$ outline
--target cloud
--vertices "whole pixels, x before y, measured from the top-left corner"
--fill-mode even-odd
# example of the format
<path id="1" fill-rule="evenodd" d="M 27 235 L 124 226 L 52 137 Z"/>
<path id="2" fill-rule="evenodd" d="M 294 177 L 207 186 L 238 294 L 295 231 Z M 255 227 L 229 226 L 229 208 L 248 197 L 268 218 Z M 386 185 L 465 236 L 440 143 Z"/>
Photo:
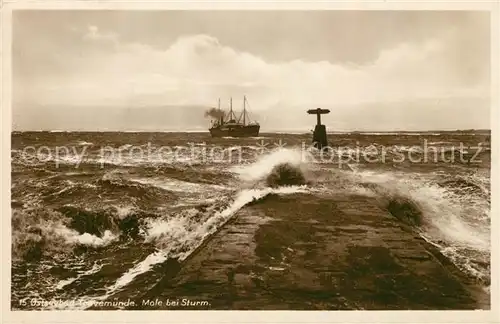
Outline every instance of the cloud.
<path id="1" fill-rule="evenodd" d="M 100 31 L 98 27 L 96 26 L 91 25 L 87 27 L 87 30 L 83 37 L 84 40 L 98 42 L 111 43 L 115 45 L 118 45 L 118 37 L 115 33 L 109 32 L 104 32 Z"/>
<path id="2" fill-rule="evenodd" d="M 220 43 L 218 39 L 209 35 L 188 35 L 180 37 L 166 49 L 160 49 L 145 44 L 124 42 L 114 33 L 101 31 L 97 26 L 89 26 L 82 38 L 92 50 L 65 58 L 70 69 L 31 81 L 25 81 L 26 94 L 40 102 L 51 104 L 146 105 L 204 104 L 211 105 L 220 97 L 224 100 L 232 96 L 239 99 L 245 93 L 256 110 L 268 108 L 277 104 L 308 107 L 315 102 L 348 106 L 366 103 L 462 96 L 487 96 L 489 86 L 485 80 L 479 80 L 471 85 L 458 63 L 448 59 L 460 35 L 452 30 L 437 37 L 420 42 L 406 43 L 381 51 L 377 59 L 363 65 L 352 65 L 333 63 L 327 61 L 309 62 L 298 59 L 293 61 L 271 62 L 254 54 L 240 51 Z"/>

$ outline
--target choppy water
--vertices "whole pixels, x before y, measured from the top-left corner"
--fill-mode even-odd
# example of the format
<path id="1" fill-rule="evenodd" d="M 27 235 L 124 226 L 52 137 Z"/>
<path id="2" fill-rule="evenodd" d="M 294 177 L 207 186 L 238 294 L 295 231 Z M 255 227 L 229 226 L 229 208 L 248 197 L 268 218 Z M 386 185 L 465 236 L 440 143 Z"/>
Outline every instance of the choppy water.
<path id="1" fill-rule="evenodd" d="M 490 156 L 488 134 L 449 133 L 397 134 L 334 134 L 328 139 L 334 151 L 323 155 L 309 147 L 310 134 L 265 134 L 258 138 L 236 139 L 213 139 L 202 133 L 62 133 L 34 132 L 12 134 L 12 305 L 14 309 L 53 308 L 55 305 L 24 305 L 22 299 L 28 298 L 80 300 L 80 304 L 63 306 L 67 308 L 87 308 L 85 301 L 110 299 L 141 276 L 161 277 L 161 265 L 174 258 L 183 261 L 248 203 L 271 193 L 286 195 L 300 191 L 333 195 L 348 191 L 385 199 L 396 209 L 407 206 L 409 211 L 400 221 L 410 223 L 420 235 L 433 244 L 465 273 L 487 288 L 490 281 Z M 291 168 L 274 169 L 284 164 Z"/>

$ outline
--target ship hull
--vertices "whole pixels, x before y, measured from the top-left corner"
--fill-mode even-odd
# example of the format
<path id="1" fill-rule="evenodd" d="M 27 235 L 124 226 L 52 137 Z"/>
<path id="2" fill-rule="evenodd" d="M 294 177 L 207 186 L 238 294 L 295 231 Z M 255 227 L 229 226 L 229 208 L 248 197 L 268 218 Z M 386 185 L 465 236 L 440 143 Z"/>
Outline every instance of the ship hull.
<path id="1" fill-rule="evenodd" d="M 260 125 L 245 125 L 247 126 L 219 127 L 214 127 L 209 129 L 210 133 L 212 137 L 258 137 L 260 129 Z"/>

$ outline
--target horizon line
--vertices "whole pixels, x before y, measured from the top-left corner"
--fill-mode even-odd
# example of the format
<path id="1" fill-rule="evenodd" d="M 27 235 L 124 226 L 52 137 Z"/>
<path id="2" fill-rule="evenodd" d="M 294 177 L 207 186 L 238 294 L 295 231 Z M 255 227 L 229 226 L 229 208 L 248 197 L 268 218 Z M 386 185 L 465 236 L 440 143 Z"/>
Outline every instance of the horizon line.
<path id="1" fill-rule="evenodd" d="M 195 129 L 178 130 L 174 129 L 168 130 L 80 130 L 56 130 L 52 129 L 32 130 L 16 130 L 12 129 L 11 133 L 43 132 L 66 133 L 205 133 L 209 134 L 210 132 L 205 130 Z M 431 129 L 409 130 L 349 130 L 327 131 L 327 134 L 334 134 L 357 133 L 361 134 L 372 133 L 419 133 L 423 132 L 427 133 L 446 132 L 491 132 L 491 128 L 466 128 L 462 129 Z M 276 129 L 266 131 L 259 134 L 308 134 L 312 133 L 312 130 L 295 129 L 284 130 Z"/>

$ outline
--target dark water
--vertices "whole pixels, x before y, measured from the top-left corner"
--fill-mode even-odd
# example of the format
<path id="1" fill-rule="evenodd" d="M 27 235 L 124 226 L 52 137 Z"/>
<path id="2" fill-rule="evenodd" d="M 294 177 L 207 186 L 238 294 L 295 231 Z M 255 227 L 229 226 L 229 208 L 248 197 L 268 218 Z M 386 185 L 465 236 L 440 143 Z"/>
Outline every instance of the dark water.
<path id="1" fill-rule="evenodd" d="M 322 154 L 310 148 L 310 134 L 265 134 L 257 138 L 235 139 L 231 138 L 213 139 L 204 133 L 115 133 L 25 132 L 12 134 L 12 305 L 13 309 L 85 308 L 87 300 L 111 300 L 137 278 L 146 275 L 159 280 L 169 260 L 175 259 L 181 262 L 195 251 L 211 235 L 215 233 L 240 210 L 253 201 L 271 193 L 286 195 L 298 192 L 337 194 L 342 191 L 389 198 L 388 211 L 401 216 L 401 221 L 410 223 L 420 235 L 433 244 L 462 271 L 488 289 L 490 280 L 490 164 L 489 133 L 331 134 L 329 138 L 332 151 Z M 47 301 L 53 299 L 82 301 L 77 305 L 44 305 L 24 303 L 26 299 Z M 391 208 L 401 210 L 402 201 L 406 208 L 403 213 L 396 214 Z"/>

